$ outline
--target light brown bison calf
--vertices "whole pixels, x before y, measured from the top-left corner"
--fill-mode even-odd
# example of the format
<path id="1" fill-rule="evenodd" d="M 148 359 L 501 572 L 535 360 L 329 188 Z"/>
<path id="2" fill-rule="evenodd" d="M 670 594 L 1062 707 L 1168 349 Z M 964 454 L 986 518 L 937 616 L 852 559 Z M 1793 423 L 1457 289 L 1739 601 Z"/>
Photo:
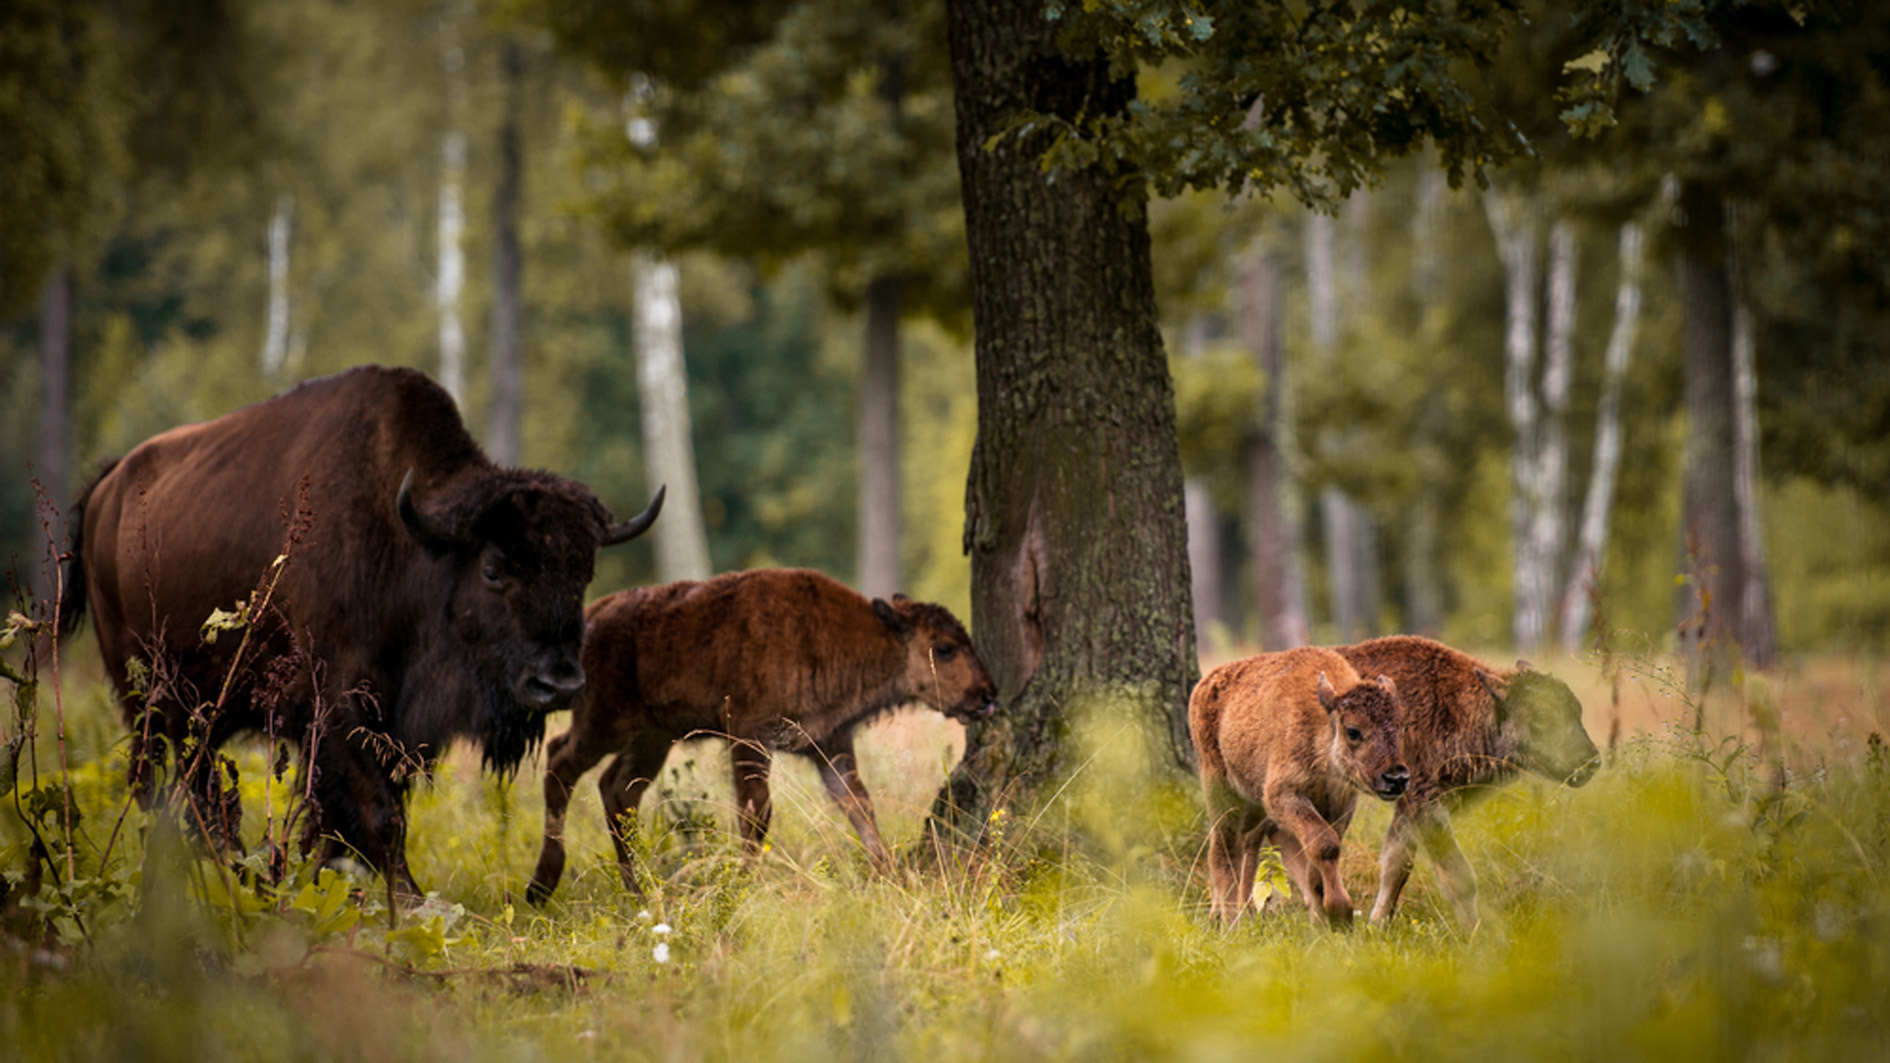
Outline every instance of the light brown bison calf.
<path id="1" fill-rule="evenodd" d="M 853 729 L 877 713 L 917 701 L 963 721 L 993 713 L 997 691 L 962 625 L 943 607 L 904 598 L 870 600 L 823 574 L 807 570 L 765 569 L 614 593 L 588 607 L 581 664 L 590 681 L 573 706 L 572 726 L 547 744 L 545 837 L 528 896 L 539 903 L 554 890 L 564 868 L 563 822 L 571 791 L 582 774 L 607 755 L 616 755 L 598 783 L 624 881 L 633 892 L 637 887 L 627 838 L 640 798 L 661 768 L 671 745 L 682 737 L 720 735 L 730 740 L 740 832 L 748 852 L 758 851 L 772 817 L 768 780 L 772 750 L 783 750 L 812 758 L 826 788 L 848 817 L 877 866 L 889 861 L 855 762 Z"/>
<path id="2" fill-rule="evenodd" d="M 1348 926 L 1354 913 L 1338 867 L 1342 839 L 1362 790 L 1389 800 L 1404 792 L 1407 774 L 1400 747 L 1401 708 L 1395 683 L 1383 676 L 1365 682 L 1345 660 L 1329 650 L 1304 648 L 1250 657 L 1218 667 L 1201 680 L 1191 696 L 1190 722 L 1209 814 L 1209 872 L 1212 910 L 1229 926 L 1239 919 L 1250 900 L 1262 843 L 1274 843 L 1316 921 Z"/>
<path id="3" fill-rule="evenodd" d="M 1566 684 L 1519 661 L 1516 670 L 1491 669 L 1470 656 L 1435 641 L 1413 636 L 1396 636 L 1335 648 L 1360 673 L 1389 675 L 1396 683 L 1405 705 L 1404 749 L 1411 772 L 1409 786 L 1397 803 L 1382 854 L 1380 885 L 1371 918 L 1375 923 L 1390 917 L 1413 867 L 1415 845 L 1421 845 L 1437 865 L 1441 887 L 1466 930 L 1477 925 L 1476 878 L 1453 835 L 1449 815 L 1524 771 L 1579 787 L 1589 780 L 1599 763 L 1598 750 L 1583 727 L 1581 705 Z"/>

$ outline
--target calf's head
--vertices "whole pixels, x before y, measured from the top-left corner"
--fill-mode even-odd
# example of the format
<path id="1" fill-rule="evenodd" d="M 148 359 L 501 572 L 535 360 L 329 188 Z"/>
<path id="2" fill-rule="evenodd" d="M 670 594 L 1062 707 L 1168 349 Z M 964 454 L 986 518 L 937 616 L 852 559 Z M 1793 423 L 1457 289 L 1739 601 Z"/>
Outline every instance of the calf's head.
<path id="1" fill-rule="evenodd" d="M 1393 681 L 1388 675 L 1360 682 L 1341 692 L 1335 689 L 1324 672 L 1319 673 L 1317 687 L 1318 699 L 1331 721 L 1333 759 L 1354 786 L 1389 801 L 1403 794 L 1410 775 L 1403 756 L 1401 736 L 1404 712 Z"/>
<path id="2" fill-rule="evenodd" d="M 942 606 L 914 601 L 901 594 L 890 599 L 873 599 L 872 608 L 879 620 L 900 640 L 905 654 L 901 691 L 964 723 L 990 716 L 997 708 L 997 688 L 982 664 L 964 627 Z"/>
<path id="3" fill-rule="evenodd" d="M 586 487 L 548 473 L 500 469 L 442 491 L 439 498 L 416 501 L 411 471 L 398 492 L 396 506 L 407 532 L 432 557 L 446 561 L 451 585 L 435 588 L 445 602 L 451 639 L 463 653 L 464 673 L 476 681 L 482 716 L 471 729 L 484 740 L 488 762 L 513 764 L 542 733 L 544 714 L 566 706 L 585 684 L 579 658 L 583 628 L 583 593 L 592 577 L 597 549 L 637 537 L 653 523 L 664 499 L 660 489 L 644 513 L 619 524 Z"/>
<path id="4" fill-rule="evenodd" d="M 1579 787 L 1591 779 L 1600 764 L 1598 749 L 1584 728 L 1580 702 L 1565 683 L 1546 673 L 1535 671 L 1525 662 L 1518 662 L 1519 671 L 1507 679 L 1479 669 L 1476 675 L 1495 700 L 1499 728 L 1513 738 L 1516 762 L 1522 769 L 1555 781 Z"/>

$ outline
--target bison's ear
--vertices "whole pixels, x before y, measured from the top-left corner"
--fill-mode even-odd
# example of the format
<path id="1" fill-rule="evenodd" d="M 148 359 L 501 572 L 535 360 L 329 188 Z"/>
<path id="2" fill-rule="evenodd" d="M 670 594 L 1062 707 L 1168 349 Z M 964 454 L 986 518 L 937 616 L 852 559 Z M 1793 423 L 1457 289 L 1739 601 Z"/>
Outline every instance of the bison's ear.
<path id="1" fill-rule="evenodd" d="M 1479 681 L 1492 698 L 1495 704 L 1497 718 L 1499 722 L 1507 715 L 1507 681 L 1500 677 L 1481 668 L 1475 668 L 1475 674 Z"/>
<path id="2" fill-rule="evenodd" d="M 1322 707 L 1329 713 L 1335 712 L 1337 708 L 1337 695 L 1325 672 L 1321 671 L 1318 676 L 1317 685 L 1317 696 Z"/>
<path id="3" fill-rule="evenodd" d="M 1398 697 L 1398 691 L 1395 682 L 1391 676 L 1385 674 L 1381 674 L 1376 677 L 1375 682 L 1390 696 L 1394 699 Z"/>
<path id="4" fill-rule="evenodd" d="M 896 634 L 904 636 L 910 633 L 912 626 L 893 606 L 883 599 L 875 598 L 872 602 L 872 607 L 875 614 L 886 626 Z"/>

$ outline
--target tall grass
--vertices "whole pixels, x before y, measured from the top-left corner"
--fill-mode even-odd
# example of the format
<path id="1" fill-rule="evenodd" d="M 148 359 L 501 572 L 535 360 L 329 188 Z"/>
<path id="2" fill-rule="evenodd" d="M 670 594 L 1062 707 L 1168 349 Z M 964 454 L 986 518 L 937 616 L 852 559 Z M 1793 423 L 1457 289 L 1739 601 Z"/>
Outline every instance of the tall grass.
<path id="1" fill-rule="evenodd" d="M 745 862 L 731 839 L 726 770 L 713 743 L 684 748 L 645 811 L 645 894 L 620 886 L 588 779 L 571 812 L 571 872 L 543 910 L 521 900 L 539 838 L 538 776 L 529 768 L 509 787 L 478 776 L 470 758 L 451 757 L 412 800 L 414 873 L 435 896 L 419 910 L 389 915 L 375 882 L 300 869 L 279 889 L 228 896 L 189 840 L 134 808 L 121 843 L 102 864 L 99 830 L 126 809 L 121 744 L 76 750 L 68 782 L 82 817 L 75 858 L 79 878 L 105 885 L 55 904 L 52 884 L 22 900 L 30 860 L 11 796 L 0 813 L 0 865 L 11 890 L 0 940 L 0 1044 L 22 1059 L 716 1060 L 1723 1059 L 1886 1058 L 1890 1051 L 1890 767 L 1880 740 L 1840 759 L 1802 750 L 1782 778 L 1739 742 L 1667 727 L 1622 742 L 1605 771 L 1581 791 L 1522 781 L 1459 818 L 1458 835 L 1479 876 L 1484 924 L 1460 933 L 1422 860 L 1401 913 L 1390 925 L 1326 932 L 1293 903 L 1225 932 L 1205 914 L 1199 811 L 1190 791 L 1143 780 L 1104 742 L 1050 804 L 1007 810 L 989 852 L 939 861 L 916 841 L 922 813 L 952 754 L 946 727 L 914 716 L 872 733 L 862 763 L 890 839 L 905 840 L 896 872 L 875 876 L 811 775 L 780 764 L 771 851 Z M 1386 808 L 1372 802 L 1353 826 L 1344 865 L 1355 896 L 1370 896 Z M 76 736 L 107 730 L 105 700 L 82 688 L 66 699 Z M 264 754 L 253 750 L 243 766 L 247 801 L 259 801 Z"/>

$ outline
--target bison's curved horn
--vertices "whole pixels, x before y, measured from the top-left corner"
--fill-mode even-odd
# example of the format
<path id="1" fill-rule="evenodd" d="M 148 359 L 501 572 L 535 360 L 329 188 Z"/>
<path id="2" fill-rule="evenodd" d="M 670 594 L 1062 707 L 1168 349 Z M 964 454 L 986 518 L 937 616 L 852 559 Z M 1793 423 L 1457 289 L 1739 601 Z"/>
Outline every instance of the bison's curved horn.
<path id="1" fill-rule="evenodd" d="M 657 518 L 662 508 L 666 494 L 666 485 L 660 485 L 649 504 L 643 512 L 627 521 L 611 523 L 602 541 L 601 546 L 612 546 L 634 539 L 650 528 Z"/>
<path id="2" fill-rule="evenodd" d="M 410 467 L 403 480 L 397 493 L 397 509 L 403 523 L 415 540 L 430 551 L 443 552 L 459 542 L 459 538 L 419 511 L 411 496 L 415 472 Z"/>

